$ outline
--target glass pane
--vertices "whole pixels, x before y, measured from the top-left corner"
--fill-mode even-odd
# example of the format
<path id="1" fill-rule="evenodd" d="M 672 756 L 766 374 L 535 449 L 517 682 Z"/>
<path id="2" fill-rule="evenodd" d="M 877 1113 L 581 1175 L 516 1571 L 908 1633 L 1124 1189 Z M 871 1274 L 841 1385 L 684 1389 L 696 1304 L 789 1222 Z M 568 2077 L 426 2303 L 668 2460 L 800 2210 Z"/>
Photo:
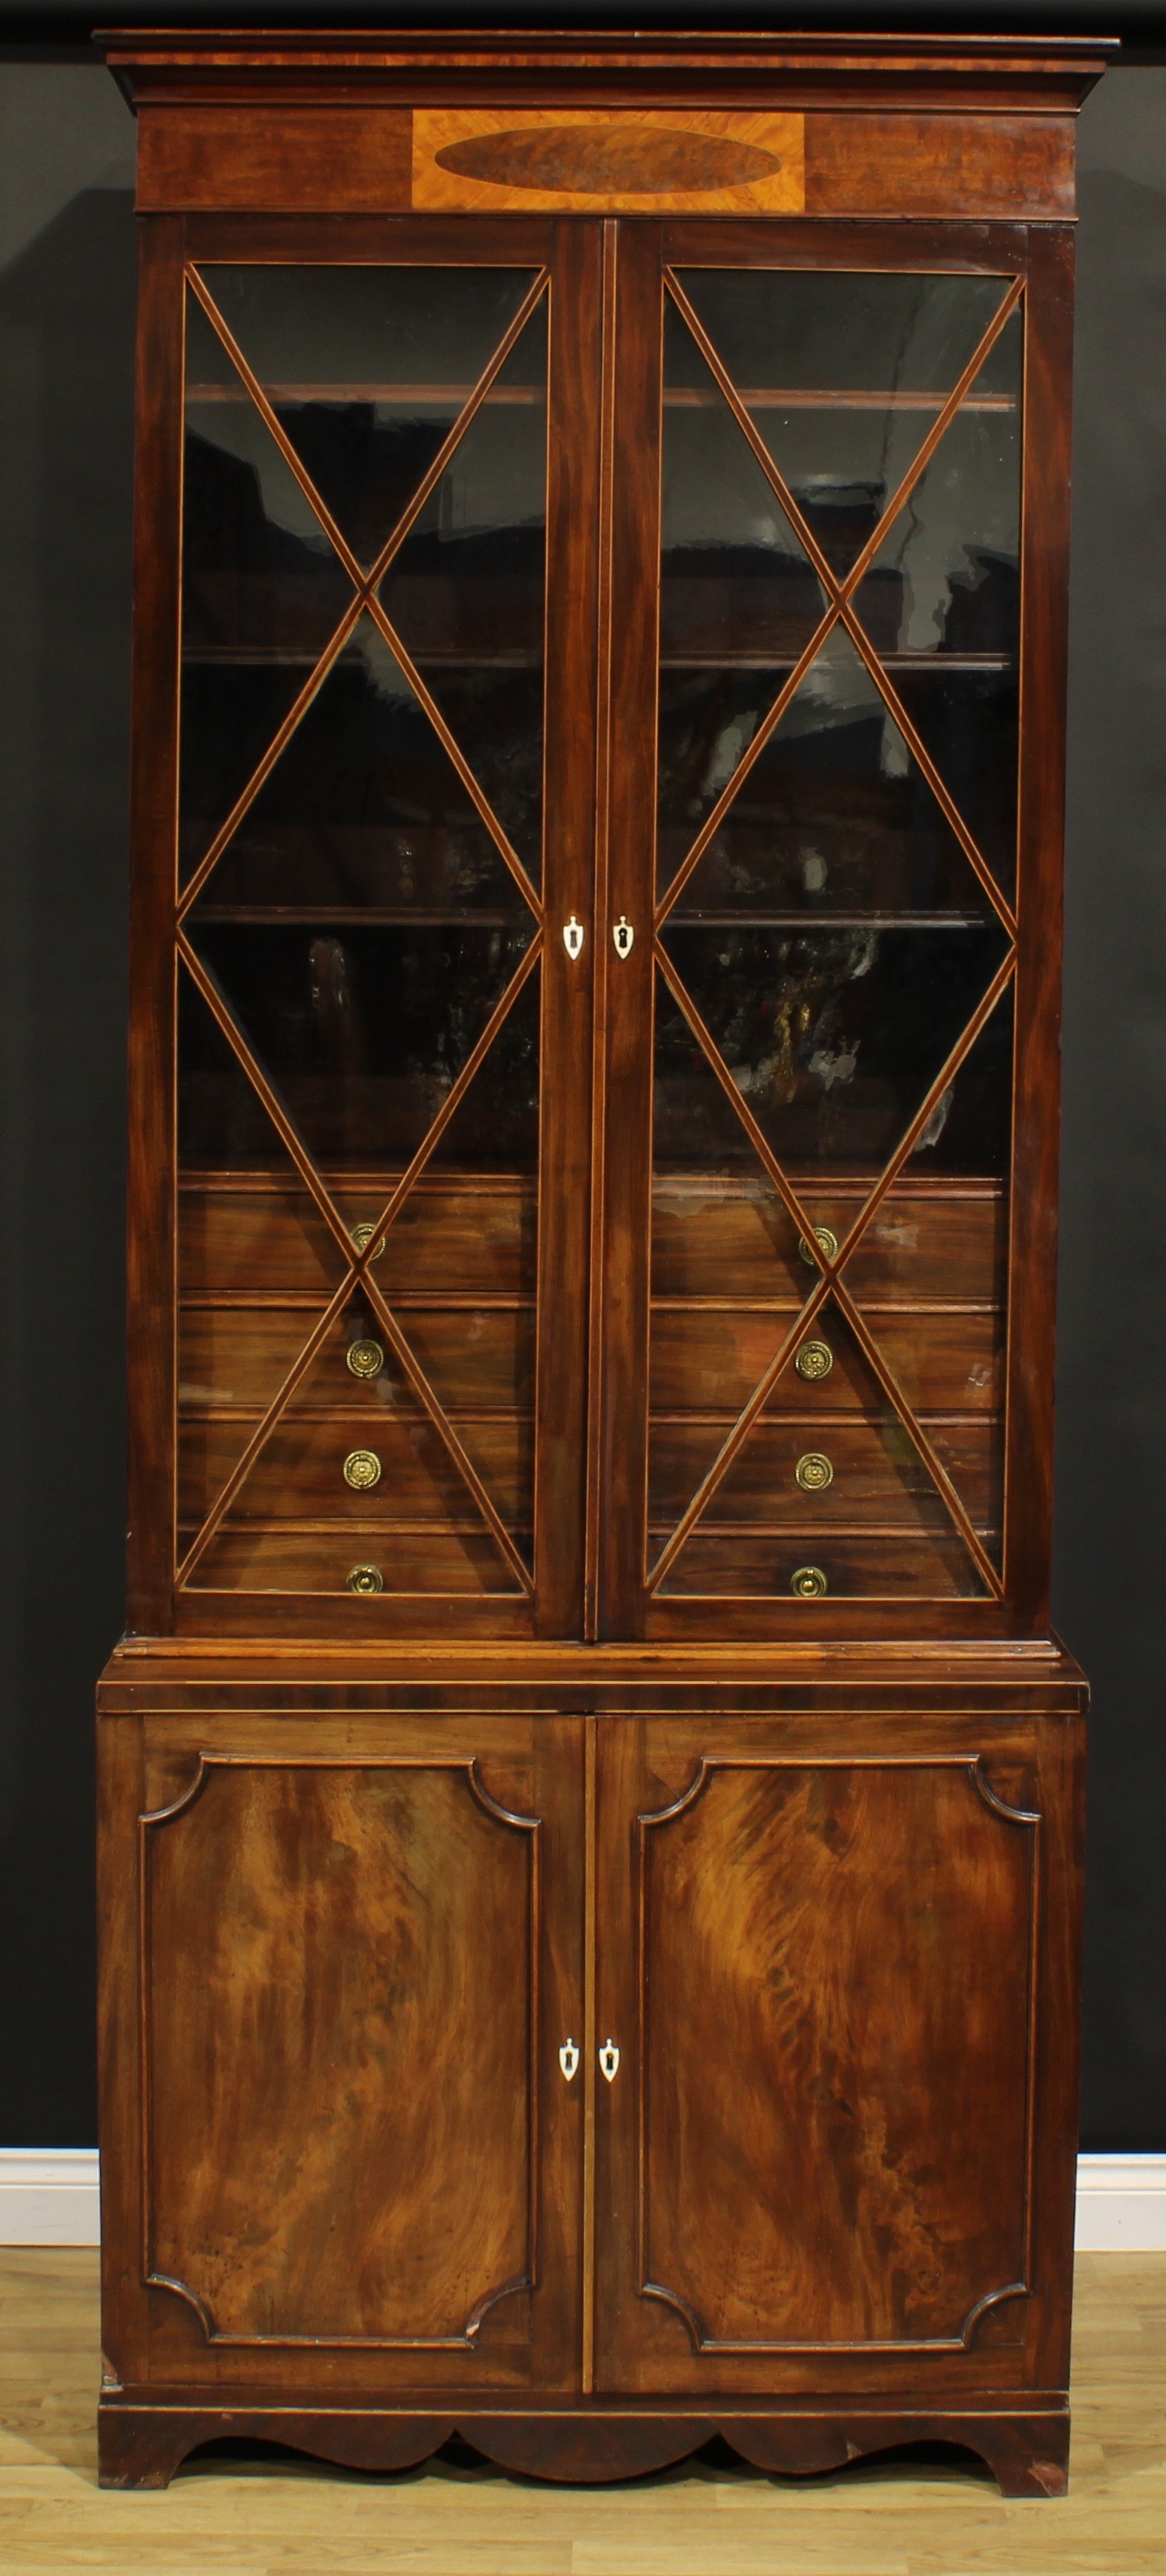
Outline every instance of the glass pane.
<path id="1" fill-rule="evenodd" d="M 384 608 L 518 854 L 535 882 L 540 876 L 545 614 L 547 325 L 543 299 L 391 565 L 380 594 Z"/>
<path id="2" fill-rule="evenodd" d="M 682 272 L 681 283 L 832 567 L 845 574 L 868 539 L 1003 301 L 1005 279 L 836 272 Z M 884 578 L 875 576 L 872 599 Z"/>
<path id="3" fill-rule="evenodd" d="M 748 771 L 680 897 L 674 921 L 695 917 L 791 916 L 798 924 L 820 917 L 856 916 L 864 921 L 941 916 L 946 926 L 991 919 L 990 900 L 861 657 L 845 632 L 835 627 Z M 690 847 L 697 827 L 712 810 L 726 762 L 718 743 L 751 739 L 764 709 L 754 674 L 734 675 L 720 682 L 720 703 L 707 730 L 707 773 L 703 783 L 694 759 L 683 840 Z M 680 833 L 671 841 L 662 832 L 662 891 L 683 851 Z"/>
<path id="4" fill-rule="evenodd" d="M 248 399 L 196 298 L 188 292 L 181 714 L 180 837 L 183 878 L 198 864 L 273 740 L 352 598 L 352 588 L 316 516 L 252 402 Z"/>
<path id="5" fill-rule="evenodd" d="M 691 870 L 659 936 L 722 1072 L 661 980 L 656 1019 L 648 1561 L 657 1598 L 985 1597 L 1002 1554 L 1005 1315 L 1013 1037 L 1010 987 L 932 1108 L 901 1175 L 865 1219 L 871 1195 L 1009 955 L 1009 935 L 923 767 L 926 754 L 1003 888 L 1015 883 L 1020 317 L 1010 320 L 858 587 L 858 610 L 904 712 L 900 724 L 875 673 L 837 626 L 773 724 L 796 651 L 734 650 L 731 599 L 720 654 L 683 667 L 662 639 L 660 890 L 670 887 L 718 804 L 722 818 Z M 1002 279 L 717 272 L 681 281 L 836 576 L 844 575 L 876 528 L 1008 290 Z M 685 326 L 671 324 L 667 418 L 717 419 L 707 371 Z M 822 1255 L 833 1262 L 861 1219 L 865 1228 L 842 1271 L 862 1332 L 833 1294 L 805 1321 Z M 759 1161 L 743 1116 L 754 1121 L 805 1211 L 806 1241 Z M 788 1355 L 726 1465 L 726 1444 L 793 1334 Z M 682 1546 L 659 1565 L 705 1479 L 710 1488 Z"/>
<path id="6" fill-rule="evenodd" d="M 353 1525 L 386 1590 L 513 1590 L 513 1581 L 468 1482 L 408 1380 L 369 1294 L 357 1285 L 254 1459 L 222 1528 L 191 1577 L 194 1587 L 343 1590 L 353 1569 Z M 343 1276 L 343 1256 L 197 990 L 184 977 L 180 1263 L 180 1551 L 184 1554 L 309 1339 L 323 1304 Z M 453 1430 L 524 1557 L 531 1562 L 533 1513 L 534 1183 L 509 1172 L 504 1138 L 495 1133 L 492 1170 L 466 1175 L 461 1154 L 443 1182 L 428 1174 L 381 1237 L 374 1275 Z M 384 1167 L 329 1184 L 339 1212 L 359 1244 L 390 1196 L 394 1174 Z M 217 1170 L 197 1159 L 218 1144 L 255 1151 L 256 1165 Z"/>
<path id="7" fill-rule="evenodd" d="M 266 1080 L 358 1247 L 380 1226 L 370 1271 L 394 1315 L 391 1331 L 368 1288 L 354 1285 L 267 1435 L 189 1580 L 197 1590 L 516 1595 L 515 1572 L 477 1497 L 476 1478 L 527 1565 L 533 1557 L 533 1374 L 539 1097 L 538 970 L 519 993 L 425 1170 L 387 1224 L 382 1214 L 519 969 L 536 927 L 498 840 L 507 830 L 537 873 L 541 794 L 547 331 L 540 311 L 522 336 L 404 548 L 394 603 L 443 716 L 498 812 L 492 830 L 430 710 L 366 610 L 321 678 L 317 664 L 353 597 L 334 545 L 201 306 L 191 300 L 182 770 L 185 868 L 199 863 L 298 702 L 297 718 L 186 918 L 186 933 L 251 1056 L 253 1079 L 187 974 L 180 975 L 179 1124 L 183 1178 L 180 1509 L 184 1552 L 288 1379 L 344 1270 L 343 1248 L 323 1221 L 257 1091 Z M 318 495 L 366 563 L 375 560 L 519 307 L 532 272 L 214 270 L 215 292 Z M 423 1399 L 400 1353 L 400 1335 L 429 1387 Z"/>
<path id="8" fill-rule="evenodd" d="M 369 615 L 365 613 L 298 724 L 205 886 L 199 912 L 323 908 L 334 919 L 345 914 L 431 916 L 440 921 L 491 917 L 499 924 L 529 915 L 517 883 L 400 666 Z"/>
<path id="9" fill-rule="evenodd" d="M 683 322 L 670 305 L 665 324 L 666 373 L 662 463 L 661 652 L 659 735 L 660 884 L 665 886 L 690 845 L 696 828 L 727 786 L 763 715 L 822 619 L 826 595 L 768 480 Z"/>
<path id="10" fill-rule="evenodd" d="M 809 1330 L 796 1337 L 796 1347 L 711 1501 L 700 1527 L 705 1541 L 740 1535 L 770 1542 L 774 1571 L 767 1589 L 777 1590 L 777 1572 L 795 1532 L 798 1552 L 823 1566 L 829 1585 L 831 1540 L 856 1530 L 897 1544 L 924 1534 L 946 1541 L 952 1524 L 936 1480 L 840 1311 L 829 1299 Z M 650 1509 L 662 1528 L 674 1520 L 705 1469 L 710 1417 L 678 1409 L 657 1416 Z M 724 1382 L 746 1372 L 738 1318 L 703 1317 L 705 1335 L 722 1338 Z M 963 1461 L 974 1456 L 982 1471 L 988 1435 L 981 1417 L 970 1431 L 947 1428 L 948 1447 Z M 794 1319 L 786 1316 L 769 1334 L 768 1367 L 782 1348 Z M 686 1588 L 683 1550 L 669 1573 L 669 1590 Z M 732 1429 L 733 1415 L 726 1411 L 717 1425 L 719 1447 Z M 763 1327 L 754 1326 L 754 1350 L 766 1339 Z"/>
<path id="11" fill-rule="evenodd" d="M 1019 651 L 1022 325 L 1018 311 L 1004 328 L 985 370 L 944 436 L 904 510 L 889 529 L 856 596 L 857 611 L 886 660 L 903 705 L 1007 895 L 1015 885 Z"/>
<path id="12" fill-rule="evenodd" d="M 419 1146 L 517 969 L 533 926 L 423 925 L 407 929 L 353 923 L 341 933 L 323 922 L 280 925 L 201 918 L 197 909 L 187 925 L 192 942 L 291 1121 L 317 1161 L 333 1164 L 407 1163 Z"/>
<path id="13" fill-rule="evenodd" d="M 968 924 L 959 929 L 842 927 L 790 932 L 758 926 L 709 929 L 668 923 L 663 941 L 739 1092 L 778 1159 L 784 1163 L 854 1164 L 875 1174 L 886 1164 L 1008 952 L 1000 927 Z"/>
<path id="14" fill-rule="evenodd" d="M 833 1592 L 890 1594 L 912 1587 L 978 1596 L 985 1587 L 932 1471 L 844 1314 L 831 1298 L 802 1331 L 797 1323 L 817 1275 L 816 1264 L 681 1014 L 661 988 L 657 1008 L 649 1448 L 649 1565 L 654 1564 L 723 1448 L 739 1415 L 789 1341 L 789 1354 L 747 1439 L 663 1579 L 661 1597 L 698 1593 L 781 1594 L 808 1562 Z M 874 1340 L 990 1551 L 1000 1520 L 990 1487 L 998 1469 L 999 1337 L 993 1313 L 915 1313 L 885 1321 L 888 1287 L 919 1302 L 937 1287 L 984 1290 L 984 1266 L 962 1277 L 951 1255 L 974 1258 L 998 1213 L 989 1201 L 959 1210 L 927 1273 L 915 1250 L 932 1212 L 915 1194 L 894 1193 L 854 1258 L 853 1287 Z M 868 1197 L 869 1185 L 852 1180 L 823 1194 L 812 1169 L 794 1164 L 789 1175 L 831 1255 L 844 1241 Z M 973 1096 L 981 1102 L 983 1075 L 969 1066 Z"/>
<path id="15" fill-rule="evenodd" d="M 344 1255 L 203 1000 L 184 972 L 180 979 L 179 1061 L 178 1316 L 179 1556 L 184 1555 L 267 1409 L 279 1392 L 344 1272 Z"/>
<path id="16" fill-rule="evenodd" d="M 416 1394 L 368 1301 L 357 1292 L 341 1322 L 331 1330 L 239 1489 L 221 1532 L 195 1576 L 199 1587 L 216 1581 L 216 1559 L 260 1577 L 260 1589 L 302 1588 L 359 1591 L 467 1588 L 466 1573 L 478 1572 L 469 1588 L 480 1588 L 487 1568 L 479 1542 L 485 1537 L 494 1564 L 485 1588 L 513 1591 L 513 1582 L 445 1439 Z M 463 1364 L 448 1420 L 514 1529 L 521 1520 L 520 1487 L 530 1492 L 529 1408 L 522 1414 L 515 1402 L 516 1332 L 489 1333 L 489 1316 L 460 1308 L 454 1315 L 427 1314 L 419 1336 L 442 1374 L 441 1354 L 455 1339 L 477 1352 L 478 1368 Z M 220 1425 L 211 1421 L 203 1432 L 214 1481 L 223 1482 Z M 359 1568 L 371 1564 L 380 1581 L 349 1581 Z"/>
<path id="17" fill-rule="evenodd" d="M 373 564 L 522 303 L 535 272 L 512 269 L 214 265 L 202 271 L 211 295 L 341 533 L 365 568 Z"/>

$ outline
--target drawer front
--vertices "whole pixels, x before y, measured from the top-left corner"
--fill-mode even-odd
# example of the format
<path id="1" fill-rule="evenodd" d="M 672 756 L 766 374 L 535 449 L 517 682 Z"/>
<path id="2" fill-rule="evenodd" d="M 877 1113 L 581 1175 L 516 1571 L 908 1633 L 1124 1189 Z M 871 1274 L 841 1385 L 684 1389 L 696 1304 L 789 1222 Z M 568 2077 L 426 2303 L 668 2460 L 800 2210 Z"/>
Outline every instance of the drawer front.
<path id="1" fill-rule="evenodd" d="M 233 1506 L 234 1519 L 360 1521 L 388 1529 L 395 1520 L 465 1520 L 473 1511 L 466 1487 L 436 1431 L 420 1413 L 370 1422 L 368 1410 L 355 1405 L 350 1412 L 286 1419 L 270 1435 Z M 202 1523 L 255 1428 L 253 1417 L 187 1416 L 179 1432 L 179 1518 L 185 1523 Z M 458 1419 L 454 1428 L 509 1527 L 519 1525 L 519 1496 L 530 1497 L 529 1429 L 515 1415 Z M 344 1461 L 351 1452 L 366 1449 L 379 1458 L 381 1474 L 372 1490 L 353 1490 L 343 1476 Z"/>
<path id="2" fill-rule="evenodd" d="M 659 1599 L 701 1596 L 779 1597 L 978 1598 L 984 1593 L 961 1541 L 939 1529 L 905 1535 L 836 1534 L 821 1526 L 764 1534 L 720 1535 L 702 1523 L 659 1588 Z M 823 1579 L 806 1591 L 806 1571 Z"/>
<path id="3" fill-rule="evenodd" d="M 374 1273 L 386 1296 L 409 1290 L 429 1295 L 495 1293 L 532 1297 L 535 1285 L 535 1193 L 524 1181 L 444 1184 L 422 1181 L 416 1185 L 388 1233 Z M 338 1247 L 306 1192 L 274 1184 L 234 1187 L 186 1181 L 179 1194 L 179 1270 L 182 1295 L 263 1290 L 332 1292 L 341 1276 Z M 339 1213 L 351 1228 L 375 1218 L 393 1190 L 392 1172 L 330 1184 Z"/>
<path id="4" fill-rule="evenodd" d="M 372 1568 L 380 1576 L 381 1594 L 513 1595 L 515 1587 L 490 1537 L 476 1527 L 403 1529 L 353 1518 L 350 1522 L 320 1522 L 306 1529 L 228 1519 L 209 1545 L 193 1574 L 192 1590 L 307 1592 L 337 1595 L 349 1592 L 349 1575 Z M 187 1541 L 195 1535 L 192 1526 L 183 1534 Z"/>
<path id="5" fill-rule="evenodd" d="M 317 1320 L 314 1308 L 240 1307 L 184 1308 L 180 1326 L 180 1405 L 265 1407 L 295 1362 Z M 505 1406 L 529 1404 L 534 1396 L 534 1308 L 513 1307 L 397 1310 L 402 1331 L 443 1404 Z M 312 1365 L 300 1391 L 301 1402 L 360 1410 L 375 1418 L 394 1402 L 399 1382 L 391 1357 L 375 1377 L 363 1379 L 350 1370 L 345 1355 L 348 1345 L 374 1338 L 383 1349 L 376 1320 L 350 1309 L 345 1331 L 330 1337 Z"/>
<path id="6" fill-rule="evenodd" d="M 787 1291 L 800 1303 L 813 1287 L 813 1268 L 800 1258 L 796 1230 L 775 1192 L 761 1180 L 722 1180 L 702 1173 L 658 1177 L 653 1192 L 652 1290 L 655 1297 L 712 1296 L 778 1296 Z M 868 1297 L 993 1303 L 1003 1299 L 1007 1217 L 1002 1191 L 994 1184 L 925 1187 L 916 1183 L 889 1192 L 844 1273 L 848 1287 L 860 1304 Z M 803 1182 L 792 1177 L 813 1224 L 828 1226 L 841 1243 L 870 1194 L 872 1184 Z"/>
<path id="7" fill-rule="evenodd" d="M 653 1308 L 651 1327 L 650 1385 L 653 1411 L 744 1406 L 794 1321 L 793 1306 L 780 1310 Z M 898 1387 L 914 1410 L 991 1411 L 1002 1404 L 1003 1318 L 991 1311 L 924 1310 L 910 1313 L 870 1312 L 863 1318 Z M 856 1367 L 850 1343 L 820 1321 L 802 1338 L 825 1343 L 832 1360 L 828 1374 L 813 1384 L 814 1407 L 828 1413 L 863 1409 L 870 1401 L 870 1372 L 865 1362 Z M 806 1385 L 791 1362 L 778 1383 L 769 1409 L 804 1410 Z"/>
<path id="8" fill-rule="evenodd" d="M 711 1501 L 705 1523 L 768 1524 L 818 1530 L 864 1523 L 902 1529 L 950 1528 L 950 1516 L 920 1455 L 897 1420 L 875 1421 L 814 1412 L 795 1417 L 761 1417 Z M 655 1420 L 651 1440 L 650 1520 L 662 1532 L 674 1526 L 712 1464 L 732 1422 Z M 991 1518 L 995 1422 L 987 1415 L 922 1425 L 976 1526 Z M 816 1482 L 822 1472 L 815 1462 L 827 1461 L 830 1481 Z"/>

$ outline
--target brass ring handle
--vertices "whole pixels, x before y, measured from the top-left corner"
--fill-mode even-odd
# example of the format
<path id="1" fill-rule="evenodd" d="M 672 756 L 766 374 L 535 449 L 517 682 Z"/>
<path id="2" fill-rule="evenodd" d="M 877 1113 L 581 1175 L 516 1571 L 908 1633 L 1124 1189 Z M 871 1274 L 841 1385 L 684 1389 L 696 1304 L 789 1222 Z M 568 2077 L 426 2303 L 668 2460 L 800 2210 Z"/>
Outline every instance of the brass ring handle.
<path id="1" fill-rule="evenodd" d="M 362 1337 L 354 1340 L 349 1344 L 346 1353 L 346 1363 L 349 1371 L 360 1380 L 370 1380 L 379 1375 L 384 1365 L 384 1350 L 375 1339 Z"/>
<path id="2" fill-rule="evenodd" d="M 813 1233 L 828 1262 L 833 1263 L 837 1258 L 839 1247 L 838 1238 L 832 1229 L 825 1225 L 814 1225 Z M 819 1266 L 806 1238 L 801 1235 L 798 1242 L 799 1255 L 805 1264 L 815 1270 Z"/>
<path id="3" fill-rule="evenodd" d="M 363 1493 L 371 1490 L 379 1483 L 382 1472 L 382 1464 L 377 1454 L 367 1449 L 355 1449 L 344 1459 L 342 1471 L 345 1481 L 352 1490 Z"/>
<path id="4" fill-rule="evenodd" d="M 825 1379 L 831 1372 L 834 1362 L 834 1355 L 828 1344 L 820 1340 L 811 1339 L 802 1344 L 795 1357 L 795 1367 L 799 1375 L 807 1382 L 816 1383 Z"/>
<path id="5" fill-rule="evenodd" d="M 371 1563 L 365 1563 L 352 1566 L 346 1578 L 346 1588 L 350 1593 L 364 1597 L 381 1593 L 384 1588 L 383 1575 L 379 1566 Z"/>
<path id="6" fill-rule="evenodd" d="M 834 1476 L 833 1466 L 826 1454 L 810 1452 L 799 1458 L 795 1468 L 795 1479 L 802 1490 L 813 1493 L 822 1492 L 832 1484 Z"/>
<path id="7" fill-rule="evenodd" d="M 363 1253 L 371 1242 L 375 1229 L 372 1221 L 364 1220 L 358 1222 L 349 1229 L 350 1239 L 355 1250 Z M 376 1244 L 372 1257 L 377 1260 L 383 1255 L 385 1248 L 385 1238 L 382 1234 Z"/>
<path id="8" fill-rule="evenodd" d="M 813 1565 L 806 1565 L 795 1570 L 790 1579 L 790 1590 L 796 1597 L 808 1599 L 825 1597 L 828 1591 L 827 1577 L 822 1569 Z"/>

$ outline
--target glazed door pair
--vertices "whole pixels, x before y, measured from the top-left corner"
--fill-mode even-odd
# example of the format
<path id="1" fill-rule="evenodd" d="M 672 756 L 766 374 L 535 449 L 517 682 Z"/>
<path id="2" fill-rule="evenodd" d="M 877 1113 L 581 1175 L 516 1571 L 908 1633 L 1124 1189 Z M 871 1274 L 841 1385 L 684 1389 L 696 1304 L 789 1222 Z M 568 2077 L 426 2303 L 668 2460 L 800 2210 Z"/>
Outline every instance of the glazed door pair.
<path id="1" fill-rule="evenodd" d="M 109 2088 L 126 2121 L 106 2186 L 129 2196 L 140 2143 L 144 2284 L 126 2312 L 125 2376 L 261 2378 L 277 2356 L 286 2383 L 340 2387 L 746 2394 L 821 2383 L 877 2349 L 1003 2384 L 1019 2364 L 1034 2251 L 1035 2019 L 1042 1814 L 1058 1796 L 1067 1729 L 1006 1718 L 904 1720 L 892 1714 L 818 1718 L 698 1717 L 675 1709 L 644 1717 L 535 1714 L 222 1715 L 146 1721 L 138 1843 L 109 1858 L 112 1902 L 140 1947 L 140 1996 L 127 1978 Z M 116 1759 L 135 1771 L 138 1720 L 122 1718 Z M 1062 1958 L 1066 1927 L 1050 1917 L 1041 1937 Z M 992 2352 L 972 2352 L 990 2310 Z"/>
<path id="2" fill-rule="evenodd" d="M 905 227 L 872 241 L 868 268 L 819 228 L 576 223 L 398 227 L 350 265 L 191 259 L 186 282 L 186 455 L 179 826 L 179 1601 L 194 1620 L 306 1592 L 314 1620 L 510 1635 L 797 1634 L 924 1598 L 972 1624 L 1004 1594 L 1004 1422 L 1017 866 L 1022 275 L 1013 273 L 924 264 Z"/>

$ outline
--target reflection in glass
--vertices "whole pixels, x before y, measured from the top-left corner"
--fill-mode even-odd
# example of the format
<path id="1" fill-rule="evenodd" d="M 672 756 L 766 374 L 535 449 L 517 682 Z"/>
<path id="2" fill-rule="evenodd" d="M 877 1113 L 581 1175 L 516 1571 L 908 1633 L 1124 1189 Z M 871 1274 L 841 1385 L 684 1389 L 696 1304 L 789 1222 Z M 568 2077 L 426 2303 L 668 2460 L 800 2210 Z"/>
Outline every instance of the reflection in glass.
<path id="1" fill-rule="evenodd" d="M 747 773 L 680 897 L 676 919 L 693 914 L 760 913 L 897 915 L 942 914 L 956 923 L 987 917 L 990 901 L 863 660 L 843 630 L 835 628 Z M 666 772 L 660 838 L 660 883 L 663 892 L 716 801 L 730 758 L 738 765 L 771 701 L 769 675 L 748 671 L 665 678 L 672 764 Z"/>
<path id="2" fill-rule="evenodd" d="M 384 608 L 524 864 L 537 881 L 540 866 L 546 507 L 546 300 L 532 317 L 501 373 L 494 394 L 476 415 L 392 563 L 380 592 Z"/>
<path id="3" fill-rule="evenodd" d="M 193 944 L 292 1122 L 317 1162 L 404 1163 L 412 1158 L 517 969 L 534 928 L 529 920 L 503 928 L 469 923 L 404 927 L 257 924 L 200 918 L 197 908 L 187 927 Z"/>
<path id="4" fill-rule="evenodd" d="M 824 613 L 825 594 L 771 484 L 679 315 L 669 304 L 665 322 L 665 396 L 662 473 L 661 651 L 665 664 L 678 657 L 721 660 L 749 654 L 797 658 Z"/>
<path id="5" fill-rule="evenodd" d="M 276 735 L 352 597 L 352 588 L 310 504 L 237 377 L 233 381 L 240 400 L 204 400 L 211 359 L 226 366 L 225 354 L 194 296 L 187 294 L 188 374 L 205 380 L 188 385 L 184 476 L 180 811 L 180 847 L 183 878 L 197 865 Z"/>
<path id="6" fill-rule="evenodd" d="M 364 567 L 374 562 L 533 283 L 532 270 L 312 266 L 207 266 L 202 272 L 210 293 L 338 527 Z M 240 385 L 222 351 L 218 381 Z"/>
<path id="7" fill-rule="evenodd" d="M 1007 937 L 994 922 L 952 928 L 825 927 L 791 933 L 760 927 L 702 929 L 671 921 L 663 942 L 716 1045 L 737 1089 L 779 1161 L 882 1168 L 901 1139 L 1007 953 Z"/>
<path id="8" fill-rule="evenodd" d="M 448 915 L 490 912 L 505 920 L 526 913 L 523 896 L 424 709 L 370 615 L 365 612 L 249 808 L 206 885 L 200 911 L 222 906 L 367 908 Z"/>
<path id="9" fill-rule="evenodd" d="M 531 913 L 423 696 L 427 685 L 501 825 L 537 877 L 541 823 L 546 331 L 536 313 L 422 513 L 385 588 L 425 677 L 417 689 L 365 611 L 321 681 L 313 675 L 353 595 L 332 543 L 200 307 L 192 301 L 189 332 L 181 799 L 184 872 L 200 862 L 303 692 L 304 708 L 186 918 L 186 936 L 358 1244 L 443 1109 L 535 936 Z M 356 1285 L 258 1453 L 191 1579 L 199 1590 L 327 1593 L 397 1594 L 515 1594 L 514 1574 L 456 1457 L 463 1451 L 528 1566 L 533 1553 L 533 1370 L 539 1110 L 538 970 L 512 1005 L 423 1173 L 386 1228 L 372 1271 L 450 1433 L 420 1398 L 370 1290 Z M 319 498 L 366 564 L 381 550 L 523 298 L 530 272 L 214 270 L 215 289 Z M 187 973 L 180 970 L 178 1117 L 185 1208 L 181 1245 L 180 1549 L 185 1553 L 343 1276 L 343 1253 L 303 1185 L 251 1078 Z M 353 1456 L 379 1465 L 356 1482 L 344 1469 Z"/>
<path id="10" fill-rule="evenodd" d="M 1008 282 L 1000 277 L 818 269 L 682 270 L 679 281 L 734 383 L 744 392 L 787 388 L 811 392 L 908 392 L 946 395 L 957 382 L 1003 300 Z"/>
<path id="11" fill-rule="evenodd" d="M 1005 325 L 986 369 L 945 434 L 904 508 L 888 531 L 856 593 L 856 609 L 873 641 L 886 651 L 903 705 L 1006 894 L 1015 886 L 1020 584 L 1020 499 L 1022 329 L 1019 311 Z M 898 605 L 894 627 L 888 632 L 887 611 L 897 584 Z"/>

